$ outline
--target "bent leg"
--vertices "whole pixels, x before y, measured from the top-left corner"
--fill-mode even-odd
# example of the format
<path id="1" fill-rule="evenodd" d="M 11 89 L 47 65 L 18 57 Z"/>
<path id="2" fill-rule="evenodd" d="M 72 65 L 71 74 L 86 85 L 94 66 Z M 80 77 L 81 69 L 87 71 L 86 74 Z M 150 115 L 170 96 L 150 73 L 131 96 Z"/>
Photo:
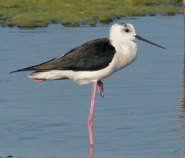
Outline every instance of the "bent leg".
<path id="1" fill-rule="evenodd" d="M 99 90 L 99 94 L 100 92 L 101 97 L 104 97 L 103 91 L 104 93 L 103 83 L 100 79 L 97 83 Z"/>

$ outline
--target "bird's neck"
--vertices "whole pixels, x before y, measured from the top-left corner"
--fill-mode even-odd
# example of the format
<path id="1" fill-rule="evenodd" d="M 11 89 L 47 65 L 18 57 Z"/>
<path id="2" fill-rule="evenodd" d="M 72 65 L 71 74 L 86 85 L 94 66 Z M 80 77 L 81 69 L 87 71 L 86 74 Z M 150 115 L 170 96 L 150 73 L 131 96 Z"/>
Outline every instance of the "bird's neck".
<path id="1" fill-rule="evenodd" d="M 135 42 L 134 44 L 134 42 L 130 40 L 118 39 L 114 39 L 114 40 L 110 38 L 109 37 L 110 42 L 115 49 L 119 49 L 119 50 L 116 51 L 120 51 L 120 49 L 124 52 L 127 53 L 128 52 L 129 53 L 131 51 L 137 51 L 137 46 Z"/>

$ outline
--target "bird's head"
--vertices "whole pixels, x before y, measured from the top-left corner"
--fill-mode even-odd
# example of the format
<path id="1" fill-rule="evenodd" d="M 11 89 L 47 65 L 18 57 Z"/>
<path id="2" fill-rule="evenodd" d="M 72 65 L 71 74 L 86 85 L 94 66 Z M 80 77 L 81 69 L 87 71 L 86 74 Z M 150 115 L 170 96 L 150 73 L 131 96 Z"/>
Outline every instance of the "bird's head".
<path id="1" fill-rule="evenodd" d="M 110 39 L 114 41 L 124 41 L 122 40 L 126 41 L 137 40 L 135 39 L 141 40 L 156 46 L 161 48 L 165 49 L 165 48 L 159 45 L 149 41 L 137 35 L 135 29 L 133 25 L 128 23 L 125 23 L 121 22 L 123 23 L 119 23 L 112 25 L 112 26 L 110 30 Z"/>
<path id="2" fill-rule="evenodd" d="M 116 39 L 119 40 L 134 40 L 136 35 L 135 29 L 132 24 L 126 23 L 119 23 L 112 25 L 112 26 L 110 30 L 110 38 Z"/>

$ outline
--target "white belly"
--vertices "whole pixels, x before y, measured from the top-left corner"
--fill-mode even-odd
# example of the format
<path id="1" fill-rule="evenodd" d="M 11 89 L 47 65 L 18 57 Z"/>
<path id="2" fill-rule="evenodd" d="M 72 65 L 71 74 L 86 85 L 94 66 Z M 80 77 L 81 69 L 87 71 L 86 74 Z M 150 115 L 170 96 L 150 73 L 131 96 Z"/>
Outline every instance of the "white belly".
<path id="1" fill-rule="evenodd" d="M 99 81 L 97 80 L 102 80 L 108 77 L 113 74 L 113 73 L 117 71 L 114 66 L 113 64 L 109 64 L 111 65 L 103 69 L 96 71 L 81 71 L 63 70 L 53 70 L 45 72 L 39 72 L 33 73 L 29 75 L 30 78 L 39 79 L 51 80 L 55 80 L 64 78 L 68 78 L 75 81 L 76 82 L 80 84 L 86 84 L 92 82 Z"/>

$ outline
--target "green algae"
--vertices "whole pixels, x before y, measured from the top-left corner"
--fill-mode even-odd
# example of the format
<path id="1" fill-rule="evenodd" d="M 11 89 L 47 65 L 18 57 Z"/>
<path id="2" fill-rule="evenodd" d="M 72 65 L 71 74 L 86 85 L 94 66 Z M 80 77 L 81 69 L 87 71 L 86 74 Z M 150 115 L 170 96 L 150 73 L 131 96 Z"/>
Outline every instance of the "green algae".
<path id="1" fill-rule="evenodd" d="M 66 27 L 77 27 L 84 24 L 94 27 L 98 22 L 105 23 L 110 23 L 114 19 L 127 16 L 155 16 L 158 12 L 162 15 L 166 15 L 173 16 L 177 13 L 183 13 L 182 0 L 113 0 L 115 1 L 109 0 L 56 0 L 5 0 L 0 0 L 0 25 L 5 26 L 17 26 L 23 28 L 48 27 L 48 24 L 59 23 Z"/>

